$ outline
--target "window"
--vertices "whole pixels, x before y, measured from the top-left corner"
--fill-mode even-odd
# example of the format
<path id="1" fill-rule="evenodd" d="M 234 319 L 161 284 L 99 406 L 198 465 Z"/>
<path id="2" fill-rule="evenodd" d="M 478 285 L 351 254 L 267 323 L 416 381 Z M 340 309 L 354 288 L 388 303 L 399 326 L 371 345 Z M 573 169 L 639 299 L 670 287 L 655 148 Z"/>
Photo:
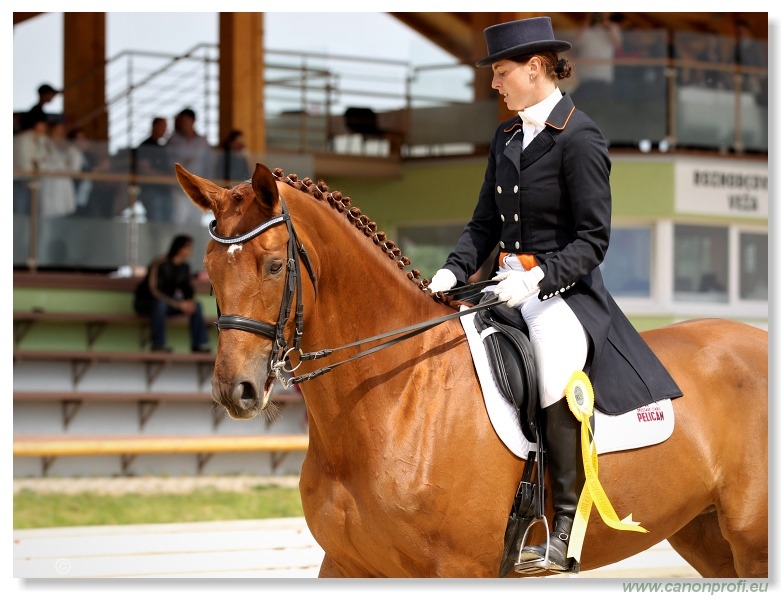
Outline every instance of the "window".
<path id="1" fill-rule="evenodd" d="M 609 247 L 601 268 L 606 287 L 612 295 L 622 297 L 650 297 L 651 291 L 651 229 L 646 227 L 612 229 Z"/>
<path id="2" fill-rule="evenodd" d="M 714 227 L 690 225 L 675 225 L 674 234 L 674 299 L 680 301 L 711 302 L 728 302 L 727 284 L 729 280 L 728 257 L 728 231 L 726 227 Z"/>
<path id="3" fill-rule="evenodd" d="M 761 233 L 740 233 L 739 237 L 740 253 L 739 296 L 741 300 L 753 300 L 768 301 L 768 235 Z"/>

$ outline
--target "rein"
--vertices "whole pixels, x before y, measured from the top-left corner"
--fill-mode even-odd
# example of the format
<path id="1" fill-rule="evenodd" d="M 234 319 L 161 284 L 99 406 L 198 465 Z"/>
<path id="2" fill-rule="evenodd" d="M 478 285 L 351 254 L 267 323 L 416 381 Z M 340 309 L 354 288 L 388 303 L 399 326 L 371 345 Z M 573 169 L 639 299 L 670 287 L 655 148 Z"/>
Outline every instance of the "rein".
<path id="1" fill-rule="evenodd" d="M 332 349 L 326 349 L 310 353 L 300 353 L 298 365 L 289 372 L 295 371 L 304 360 L 314 360 L 328 356 L 333 353 L 364 344 L 395 336 L 400 336 L 393 339 L 363 351 L 348 358 L 311 372 L 305 375 L 291 377 L 287 379 L 279 378 L 285 387 L 309 380 L 329 372 L 335 368 L 411 338 L 447 321 L 503 303 L 504 302 L 494 298 L 458 312 L 433 319 L 360 340 Z"/>
<path id="2" fill-rule="evenodd" d="M 300 344 L 303 333 L 303 307 L 299 261 L 304 263 L 317 294 L 317 281 L 308 254 L 296 234 L 284 198 L 280 195 L 282 213 L 261 224 L 247 233 L 232 237 L 221 237 L 216 232 L 217 220 L 213 220 L 209 226 L 209 234 L 216 242 L 226 245 L 246 242 L 275 226 L 285 223 L 289 234 L 286 279 L 277 323 L 271 324 L 238 315 L 223 315 L 217 306 L 218 318 L 216 324 L 219 331 L 226 329 L 235 329 L 267 337 L 273 340 L 272 350 L 269 356 L 269 373 L 271 377 L 278 379 L 285 388 L 310 380 L 327 373 L 337 367 L 369 355 L 411 338 L 447 321 L 503 303 L 497 299 L 486 301 L 461 311 L 349 343 L 339 347 L 306 353 L 301 350 Z M 321 359 L 334 353 L 365 344 L 382 340 L 388 338 L 393 338 L 342 360 L 298 377 L 292 374 L 306 361 Z M 288 347 L 284 332 L 286 324 L 292 312 L 292 301 L 294 293 L 296 297 L 295 330 L 292 346 Z M 449 295 L 467 297 L 493 281 L 483 281 L 453 289 Z M 290 354 L 298 351 L 298 364 L 290 366 Z"/>

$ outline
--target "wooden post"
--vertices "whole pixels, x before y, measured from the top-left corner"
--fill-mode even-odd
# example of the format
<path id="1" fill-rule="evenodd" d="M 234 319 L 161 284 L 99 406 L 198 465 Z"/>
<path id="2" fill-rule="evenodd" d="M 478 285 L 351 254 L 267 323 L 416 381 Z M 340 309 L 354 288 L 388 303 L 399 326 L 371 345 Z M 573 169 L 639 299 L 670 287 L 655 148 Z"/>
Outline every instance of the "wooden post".
<path id="1" fill-rule="evenodd" d="M 69 127 L 75 125 L 82 127 L 90 139 L 104 141 L 108 140 L 108 115 L 105 109 L 105 39 L 106 23 L 105 12 L 65 12 L 63 26 L 63 65 L 64 83 L 63 98 L 64 116 Z"/>
<path id="2" fill-rule="evenodd" d="M 220 139 L 224 138 L 233 128 L 243 131 L 248 151 L 253 154 L 265 152 L 266 146 L 266 134 L 264 108 L 264 59 L 263 36 L 263 13 L 224 13 L 219 14 L 220 60 L 219 64 L 220 78 Z"/>

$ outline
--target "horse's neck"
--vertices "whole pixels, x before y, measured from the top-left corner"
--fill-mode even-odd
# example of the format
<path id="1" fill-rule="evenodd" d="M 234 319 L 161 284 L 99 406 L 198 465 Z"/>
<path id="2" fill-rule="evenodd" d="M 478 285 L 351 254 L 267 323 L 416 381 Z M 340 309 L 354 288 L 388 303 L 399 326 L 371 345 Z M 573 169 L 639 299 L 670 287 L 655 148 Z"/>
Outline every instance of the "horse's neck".
<path id="1" fill-rule="evenodd" d="M 315 203 L 319 206 L 303 207 L 307 218 L 298 220 L 295 225 L 308 253 L 312 255 L 317 273 L 317 298 L 307 300 L 316 304 L 315 310 L 304 310 L 306 344 L 334 347 L 427 320 L 451 311 L 435 301 L 408 277 L 409 270 L 398 267 L 398 261 L 390 258 L 366 235 L 349 222 L 345 216 L 323 202 L 310 198 L 297 196 L 294 202 Z"/>
<path id="2" fill-rule="evenodd" d="M 316 298 L 312 295 L 305 296 L 303 350 L 309 352 L 334 348 L 411 325 L 418 324 L 453 311 L 434 300 L 409 279 L 408 272 L 387 256 L 371 239 L 348 222 L 344 215 L 327 206 L 308 207 L 307 218 L 298 220 L 294 225 L 313 260 L 318 277 Z M 311 415 L 313 426 L 326 435 L 338 435 L 337 430 L 343 427 L 372 427 L 371 423 L 349 422 L 362 411 L 369 410 L 379 420 L 384 410 L 392 411 L 414 400 L 409 393 L 410 381 L 418 376 L 416 370 L 426 371 L 428 365 L 424 361 L 431 357 L 440 364 L 452 359 L 448 351 L 463 339 L 463 331 L 454 319 L 450 324 L 437 326 L 410 339 L 344 365 L 302 386 Z M 382 340 L 336 353 L 302 368 L 312 370 L 335 363 L 387 340 Z M 437 385 L 427 380 L 421 386 L 425 391 Z M 304 197 L 300 202 L 318 202 Z M 381 398 L 386 406 L 378 406 Z"/>

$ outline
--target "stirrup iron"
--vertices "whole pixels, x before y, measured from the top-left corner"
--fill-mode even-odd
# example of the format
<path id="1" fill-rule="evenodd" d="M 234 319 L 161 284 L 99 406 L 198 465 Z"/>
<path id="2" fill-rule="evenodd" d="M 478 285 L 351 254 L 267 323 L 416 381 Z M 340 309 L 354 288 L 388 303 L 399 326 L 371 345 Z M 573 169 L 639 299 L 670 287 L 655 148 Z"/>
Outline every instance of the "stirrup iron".
<path id="1" fill-rule="evenodd" d="M 532 574 L 555 571 L 550 568 L 551 564 L 549 559 L 550 543 L 550 530 L 547 519 L 543 514 L 532 519 L 523 535 L 518 557 L 514 567 L 515 573 Z M 545 545 L 546 550 L 544 557 L 524 561 L 521 557 L 526 546 L 526 540 L 532 527 L 539 523 L 543 523 L 546 532 Z"/>

